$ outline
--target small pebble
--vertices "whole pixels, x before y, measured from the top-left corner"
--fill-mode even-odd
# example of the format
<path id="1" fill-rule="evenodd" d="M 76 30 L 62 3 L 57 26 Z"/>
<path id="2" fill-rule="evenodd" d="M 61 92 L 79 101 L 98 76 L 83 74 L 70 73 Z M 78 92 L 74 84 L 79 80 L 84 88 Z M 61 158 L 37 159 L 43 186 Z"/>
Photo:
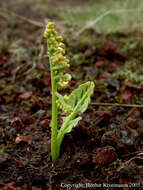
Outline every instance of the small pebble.
<path id="1" fill-rule="evenodd" d="M 19 176 L 17 179 L 17 181 L 18 185 L 22 185 L 24 183 L 24 179 L 23 176 Z"/>
<path id="2" fill-rule="evenodd" d="M 123 130 L 121 131 L 122 137 L 127 137 L 128 133 L 126 130 Z"/>
<path id="3" fill-rule="evenodd" d="M 125 143 L 129 145 L 133 145 L 134 143 L 132 139 L 127 137 L 123 137 L 123 139 L 125 142 Z"/>
<path id="4" fill-rule="evenodd" d="M 16 129 L 14 128 L 10 128 L 9 133 L 11 135 L 16 135 L 17 133 Z"/>
<path id="5" fill-rule="evenodd" d="M 43 114 L 47 111 L 41 109 L 39 110 L 35 113 L 35 115 L 38 119 L 39 118 L 43 115 L 45 115 Z"/>
<path id="6" fill-rule="evenodd" d="M 25 92 L 25 89 L 22 85 L 19 89 L 20 92 L 23 93 Z"/>
<path id="7" fill-rule="evenodd" d="M 116 128 L 116 124 L 112 123 L 110 126 L 111 129 L 115 129 Z"/>

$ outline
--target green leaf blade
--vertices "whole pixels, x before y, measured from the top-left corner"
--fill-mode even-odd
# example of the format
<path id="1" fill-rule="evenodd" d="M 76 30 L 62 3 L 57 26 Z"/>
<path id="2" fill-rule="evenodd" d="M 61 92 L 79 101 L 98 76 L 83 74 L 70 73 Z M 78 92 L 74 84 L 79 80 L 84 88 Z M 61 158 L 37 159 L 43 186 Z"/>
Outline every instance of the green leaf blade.
<path id="1" fill-rule="evenodd" d="M 76 127 L 76 126 L 78 123 L 82 118 L 83 117 L 78 117 L 75 119 L 71 120 L 70 119 L 67 123 L 68 117 L 63 117 L 63 124 L 61 128 L 59 131 L 57 138 L 57 141 L 59 145 L 61 144 L 63 139 L 65 135 L 66 134 L 71 132 L 74 127 Z M 67 128 L 63 127 L 65 124 L 65 122 L 67 127 L 65 127 Z"/>
<path id="2" fill-rule="evenodd" d="M 72 130 L 78 123 L 82 118 L 83 117 L 77 117 L 76 119 L 69 121 L 68 127 L 64 130 L 65 135 L 66 133 L 70 133 Z"/>
<path id="3" fill-rule="evenodd" d="M 77 107 L 79 107 L 79 111 L 77 111 L 83 113 L 87 108 L 90 102 L 90 97 L 93 93 L 94 87 L 94 83 L 92 82 L 87 82 L 81 85 L 70 94 L 69 99 L 69 104 L 73 109 Z M 81 101 L 83 99 L 86 101 Z M 79 106 L 77 105 L 80 104 Z"/>

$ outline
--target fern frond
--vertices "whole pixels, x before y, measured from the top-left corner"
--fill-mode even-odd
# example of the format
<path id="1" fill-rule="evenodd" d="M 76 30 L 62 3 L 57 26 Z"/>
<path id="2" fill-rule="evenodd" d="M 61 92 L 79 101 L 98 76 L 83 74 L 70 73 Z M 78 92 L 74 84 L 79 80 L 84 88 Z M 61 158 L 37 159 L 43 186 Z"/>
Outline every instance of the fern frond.
<path id="1" fill-rule="evenodd" d="M 79 112 L 83 113 L 87 108 L 89 103 L 90 103 L 90 97 L 93 92 L 94 87 L 94 83 L 92 82 L 87 82 L 83 84 L 82 84 L 69 95 L 69 105 L 74 109 L 78 104 L 82 98 L 86 95 L 85 100 L 79 107 L 80 107 L 80 108 Z"/>

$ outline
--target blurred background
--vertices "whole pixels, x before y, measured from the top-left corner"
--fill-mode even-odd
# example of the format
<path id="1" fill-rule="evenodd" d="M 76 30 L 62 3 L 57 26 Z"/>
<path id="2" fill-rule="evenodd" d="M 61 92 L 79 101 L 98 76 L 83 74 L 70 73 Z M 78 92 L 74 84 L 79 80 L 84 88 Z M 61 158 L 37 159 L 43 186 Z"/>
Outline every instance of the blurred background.
<path id="1" fill-rule="evenodd" d="M 74 27 L 75 32 L 81 29 L 86 28 L 92 28 L 99 32 L 103 33 L 115 32 L 121 30 L 133 30 L 138 28 L 142 28 L 143 24 L 142 22 L 143 10 L 143 1 L 137 0 L 107 0 L 109 1 L 103 0 L 61 0 L 59 1 L 57 0 L 6 0 L 0 2 L 0 17 L 7 18 L 8 16 L 12 23 L 16 22 L 16 16 L 15 14 L 23 16 L 29 19 L 33 19 L 36 21 L 42 22 L 43 24 L 49 20 L 52 20 L 59 23 L 70 27 Z"/>
<path id="2" fill-rule="evenodd" d="M 47 63 L 46 46 L 43 39 L 43 32 L 48 21 L 52 21 L 56 23 L 56 29 L 64 38 L 67 48 L 67 55 L 71 61 L 71 65 L 75 66 L 82 64 L 94 64 L 96 61 L 104 59 L 106 52 L 103 52 L 104 47 L 106 47 L 106 43 L 109 39 L 117 44 L 122 53 L 132 58 L 133 62 L 138 62 L 138 58 L 142 61 L 142 46 L 141 39 L 143 28 L 143 1 L 137 0 L 87 0 L 60 0 L 62 1 L 54 0 L 5 0 L 0 2 L 0 21 L 1 25 L 0 30 L 0 52 L 2 55 L 6 55 L 9 61 L 8 63 L 11 69 L 28 76 L 28 80 L 34 77 L 41 78 L 44 76 L 43 70 L 47 72 L 49 68 Z M 134 75 L 130 75 L 132 80 L 131 81 L 135 79 Z M 133 66 L 133 63 L 129 64 Z M 128 76 L 124 77 L 128 79 Z M 94 77 L 96 78 L 95 72 Z M 126 73 L 127 68 L 124 73 Z"/>
<path id="3" fill-rule="evenodd" d="M 43 75 L 43 70 L 40 74 L 40 69 L 49 70 L 47 66 L 47 61 L 45 45 L 43 42 L 43 32 L 48 21 L 52 21 L 56 23 L 56 30 L 63 36 L 67 46 L 67 55 L 71 61 L 71 65 L 79 65 L 85 63 L 93 63 L 101 59 L 102 55 L 104 58 L 104 52 L 100 51 L 102 50 L 110 36 L 110 40 L 117 44 L 121 51 L 127 55 L 132 56 L 134 55 L 133 59 L 140 59 L 142 52 L 142 45 L 141 40 L 137 36 L 141 36 L 140 34 L 143 30 L 143 1 L 137 0 L 69 0 L 15 0 L 5 0 L 0 2 L 0 21 L 1 25 L 0 30 L 0 53 L 3 55 L 9 55 L 9 64 L 11 68 L 22 73 L 28 72 L 28 78 L 36 77 L 41 78 Z M 121 37 L 126 36 L 125 39 Z M 20 61 L 21 66 L 18 65 Z M 101 52 L 101 56 L 99 56 L 100 52 Z M 97 55 L 95 55 L 96 51 Z"/>

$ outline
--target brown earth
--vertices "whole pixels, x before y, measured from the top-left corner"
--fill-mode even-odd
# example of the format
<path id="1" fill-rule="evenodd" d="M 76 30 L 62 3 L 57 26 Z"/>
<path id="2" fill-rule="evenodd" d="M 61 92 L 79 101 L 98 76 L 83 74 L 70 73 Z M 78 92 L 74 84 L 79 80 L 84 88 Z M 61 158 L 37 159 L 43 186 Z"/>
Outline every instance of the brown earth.
<path id="1" fill-rule="evenodd" d="M 63 28 L 66 32 L 65 41 L 67 45 L 67 54 L 71 60 L 71 68 L 70 72 L 74 75 L 70 85 L 70 90 L 82 83 L 88 80 L 92 80 L 96 82 L 94 94 L 92 97 L 92 101 L 88 109 L 83 115 L 83 119 L 71 133 L 65 136 L 62 146 L 60 158 L 54 162 L 51 161 L 50 148 L 50 138 L 51 134 L 50 130 L 51 110 L 50 77 L 48 59 L 46 56 L 46 44 L 43 38 L 43 27 L 35 23 L 30 23 L 29 18 L 43 23 L 44 14 L 41 16 L 33 10 L 32 3 L 25 3 L 10 1 L 1 2 L 1 8 L 5 7 L 8 11 L 3 10 L 0 14 L 0 20 L 1 24 L 0 31 L 0 189 L 9 190 L 28 190 L 91 189 L 142 189 L 143 171 L 143 86 L 135 84 L 131 81 L 125 81 L 119 78 L 112 78 L 111 74 L 116 72 L 117 68 L 122 68 L 128 61 L 136 58 L 143 61 L 143 46 L 137 47 L 136 51 L 127 53 L 122 53 L 119 41 L 129 37 L 135 40 L 142 41 L 142 34 L 129 34 L 129 36 L 123 34 L 108 35 L 102 39 L 102 35 L 95 34 L 93 31 L 87 31 L 87 35 L 91 35 L 91 39 L 84 44 L 78 39 L 73 39 L 67 29 L 64 25 L 58 28 L 58 30 Z M 76 65 L 76 60 L 71 57 L 79 52 L 83 55 L 81 64 Z M 60 22 L 59 14 L 47 12 L 46 18 L 50 19 L 53 18 Z M 56 3 L 57 6 L 63 5 L 67 6 L 67 1 L 57 2 L 50 3 L 51 8 Z M 81 5 L 81 1 L 72 1 L 71 6 Z M 14 12 L 25 18 L 13 14 Z"/>

